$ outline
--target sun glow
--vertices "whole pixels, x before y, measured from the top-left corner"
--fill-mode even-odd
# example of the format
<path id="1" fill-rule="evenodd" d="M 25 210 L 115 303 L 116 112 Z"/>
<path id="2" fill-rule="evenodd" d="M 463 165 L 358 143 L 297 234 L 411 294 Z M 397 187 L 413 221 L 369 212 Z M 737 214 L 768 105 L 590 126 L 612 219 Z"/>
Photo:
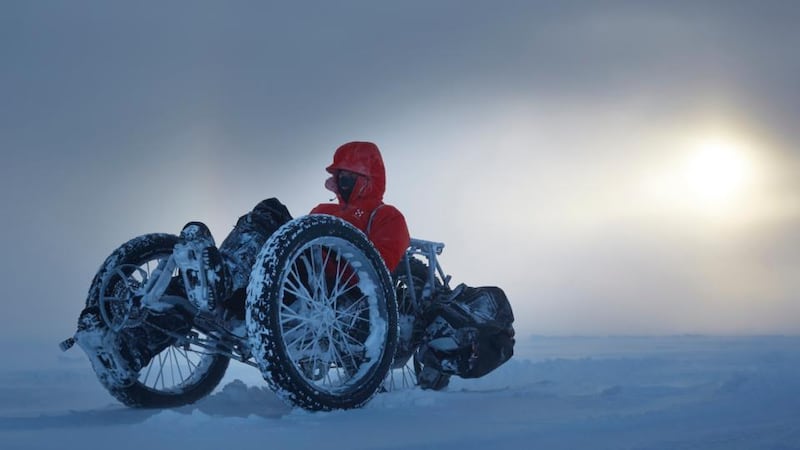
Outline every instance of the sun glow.
<path id="1" fill-rule="evenodd" d="M 716 137 L 704 139 L 695 144 L 687 159 L 685 169 L 685 180 L 691 195 L 707 206 L 719 206 L 734 201 L 746 188 L 752 177 L 752 164 L 748 159 L 741 144 L 721 138 Z"/>
<path id="2" fill-rule="evenodd" d="M 661 147 L 664 157 L 646 161 L 641 165 L 650 167 L 642 170 L 641 187 L 643 205 L 648 211 L 669 215 L 672 219 L 683 218 L 693 221 L 697 219 L 710 220 L 715 224 L 742 224 L 751 222 L 758 214 L 764 199 L 763 179 L 765 170 L 760 151 L 752 139 L 732 131 L 696 132 L 693 137 L 665 139 Z"/>

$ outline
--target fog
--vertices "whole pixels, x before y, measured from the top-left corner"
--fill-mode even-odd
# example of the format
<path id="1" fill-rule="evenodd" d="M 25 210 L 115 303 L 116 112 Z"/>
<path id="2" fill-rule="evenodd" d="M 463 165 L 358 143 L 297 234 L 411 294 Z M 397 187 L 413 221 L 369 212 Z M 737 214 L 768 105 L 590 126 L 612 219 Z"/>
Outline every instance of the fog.
<path id="1" fill-rule="evenodd" d="M 374 140 L 382 150 L 387 169 L 387 201 L 405 213 L 413 236 L 447 243 L 441 262 L 456 282 L 504 287 L 513 303 L 520 332 L 542 334 L 767 334 L 800 332 L 800 188 L 797 119 L 800 115 L 799 6 L 794 2 L 431 2 L 304 2 L 288 5 L 254 2 L 11 2 L 0 4 L 0 123 L 2 234 L 2 336 L 56 340 L 71 335 L 93 274 L 106 256 L 125 240 L 149 232 L 177 232 L 189 220 L 204 220 L 220 242 L 239 217 L 264 197 L 279 196 L 297 216 L 332 197 L 323 185 L 334 148 L 349 140 Z M 743 169 L 726 178 L 721 159 L 689 183 L 684 166 L 698 140 L 719 138 L 732 143 Z"/>

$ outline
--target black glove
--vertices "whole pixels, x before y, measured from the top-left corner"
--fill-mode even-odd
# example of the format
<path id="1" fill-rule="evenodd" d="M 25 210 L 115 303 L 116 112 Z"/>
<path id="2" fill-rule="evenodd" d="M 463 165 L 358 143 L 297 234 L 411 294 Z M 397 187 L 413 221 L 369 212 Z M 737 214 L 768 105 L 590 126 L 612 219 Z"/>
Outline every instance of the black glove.
<path id="1" fill-rule="evenodd" d="M 286 206 L 279 201 L 278 199 L 273 197 L 262 201 L 255 206 L 253 213 L 256 217 L 265 219 L 275 223 L 282 224 L 292 220 L 292 216 Z"/>

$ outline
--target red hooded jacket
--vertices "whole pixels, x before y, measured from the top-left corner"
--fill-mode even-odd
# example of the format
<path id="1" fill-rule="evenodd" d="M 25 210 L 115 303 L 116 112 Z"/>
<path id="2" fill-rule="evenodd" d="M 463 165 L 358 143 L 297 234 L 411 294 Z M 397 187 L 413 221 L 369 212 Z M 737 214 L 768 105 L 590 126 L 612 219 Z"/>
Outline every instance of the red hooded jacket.
<path id="1" fill-rule="evenodd" d="M 338 204 L 320 204 L 311 210 L 311 214 L 328 214 L 344 219 L 364 232 L 382 256 L 388 269 L 392 271 L 396 268 L 403 256 L 410 242 L 410 237 L 404 217 L 401 212 L 394 207 L 383 203 L 383 197 L 385 190 L 385 170 L 381 155 L 377 146 L 370 142 L 349 142 L 339 147 L 334 154 L 333 163 L 325 169 L 332 175 L 325 183 L 326 188 L 337 195 Z M 359 174 L 356 184 L 346 203 L 338 191 L 336 176 L 339 170 L 346 170 Z"/>

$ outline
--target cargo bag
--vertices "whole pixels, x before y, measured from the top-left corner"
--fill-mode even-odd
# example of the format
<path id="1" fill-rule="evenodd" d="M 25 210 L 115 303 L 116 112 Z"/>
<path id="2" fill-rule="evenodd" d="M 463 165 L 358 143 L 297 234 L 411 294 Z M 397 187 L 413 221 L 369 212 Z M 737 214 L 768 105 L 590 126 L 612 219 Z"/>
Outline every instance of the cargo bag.
<path id="1" fill-rule="evenodd" d="M 423 388 L 440 389 L 447 385 L 449 375 L 456 375 L 465 378 L 477 378 L 487 374 L 511 358 L 514 345 L 513 312 L 505 294 L 499 287 L 470 287 L 460 284 L 446 298 L 436 299 L 423 317 L 427 325 L 418 357 L 424 368 L 420 384 Z"/>

